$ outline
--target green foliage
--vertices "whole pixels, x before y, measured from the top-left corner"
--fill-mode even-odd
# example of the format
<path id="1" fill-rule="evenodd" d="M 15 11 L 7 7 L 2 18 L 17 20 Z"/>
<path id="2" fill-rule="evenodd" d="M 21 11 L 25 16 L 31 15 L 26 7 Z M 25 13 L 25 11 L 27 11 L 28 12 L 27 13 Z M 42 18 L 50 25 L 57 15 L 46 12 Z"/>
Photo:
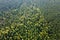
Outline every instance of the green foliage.
<path id="1" fill-rule="evenodd" d="M 38 8 L 30 6 L 31 7 L 23 7 L 19 9 L 12 10 L 8 12 L 2 12 L 0 13 L 1 15 L 0 18 L 1 16 L 0 21 L 1 21 L 0 26 L 1 27 L 0 30 L 0 40 L 56 40 L 56 36 L 57 37 L 55 32 L 55 28 L 53 28 L 54 24 L 53 26 L 52 22 L 47 22 L 49 21 L 45 20 L 44 15 L 42 15 L 40 8 Z M 3 16 L 2 14 L 3 13 Z M 52 29 L 53 29 L 53 30 L 52 31 Z"/>

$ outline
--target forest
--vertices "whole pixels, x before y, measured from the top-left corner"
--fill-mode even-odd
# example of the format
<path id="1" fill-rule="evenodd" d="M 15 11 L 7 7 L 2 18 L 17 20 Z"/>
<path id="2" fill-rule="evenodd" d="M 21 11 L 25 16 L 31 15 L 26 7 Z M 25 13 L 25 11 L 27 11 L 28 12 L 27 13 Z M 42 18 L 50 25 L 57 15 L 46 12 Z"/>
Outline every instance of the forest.
<path id="1" fill-rule="evenodd" d="M 13 2 L 17 2 L 13 0 L 11 4 L 9 5 L 10 4 L 6 5 L 8 4 L 4 5 L 2 3 L 4 1 L 0 1 L 0 5 L 1 3 L 0 7 L 0 40 L 60 40 L 60 3 L 59 5 L 60 1 L 58 0 L 18 0 L 17 3 L 19 4 L 17 4 Z M 1 6 L 2 4 L 3 6 L 4 7 Z"/>

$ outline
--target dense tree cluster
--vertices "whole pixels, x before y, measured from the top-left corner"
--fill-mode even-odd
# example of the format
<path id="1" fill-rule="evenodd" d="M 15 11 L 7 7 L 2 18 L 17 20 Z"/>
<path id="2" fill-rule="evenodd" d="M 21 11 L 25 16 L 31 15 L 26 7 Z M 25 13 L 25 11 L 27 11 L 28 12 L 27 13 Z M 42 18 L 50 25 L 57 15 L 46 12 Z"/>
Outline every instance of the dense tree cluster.
<path id="1" fill-rule="evenodd" d="M 14 9 L 15 10 L 7 11 L 7 12 L 4 12 L 4 11 L 0 12 L 0 26 L 1 28 L 0 28 L 0 40 L 56 40 L 56 39 L 59 40 L 59 39 L 57 39 L 57 37 L 60 37 L 58 34 L 59 34 L 58 31 L 55 30 L 58 25 L 57 24 L 55 24 L 55 21 L 52 22 L 50 22 L 45 19 L 45 17 L 41 11 L 40 8 L 35 7 L 34 6 L 32 7 L 31 5 L 30 7 L 23 7 L 18 9 Z M 59 24 L 59 23 L 58 23 Z M 57 26 L 56 25 L 57 25 Z M 56 27 L 55 26 L 56 26 Z M 58 29 L 57 30 L 58 30 Z M 58 36 L 57 35 L 58 35 Z"/>

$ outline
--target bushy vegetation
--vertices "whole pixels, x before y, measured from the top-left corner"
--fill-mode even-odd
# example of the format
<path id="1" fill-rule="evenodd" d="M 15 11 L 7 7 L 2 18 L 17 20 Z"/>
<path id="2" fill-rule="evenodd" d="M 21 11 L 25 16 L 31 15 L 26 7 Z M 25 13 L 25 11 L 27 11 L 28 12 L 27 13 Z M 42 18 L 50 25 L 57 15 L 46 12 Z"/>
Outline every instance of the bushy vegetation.
<path id="1" fill-rule="evenodd" d="M 56 28 L 57 26 L 56 27 L 57 22 L 55 25 L 55 21 L 51 22 L 46 20 L 45 17 L 41 11 L 41 9 L 33 6 L 25 7 L 24 5 L 24 7 L 17 9 L 16 9 L 9 11 L 3 12 L 5 11 L 0 12 L 0 28 L 1 26 L 0 31 L 0 40 L 58 40 L 60 39 L 57 37 L 60 37 L 58 34 L 60 33 L 58 33 L 59 29 L 58 32 Z M 60 23 L 59 22 L 59 24 L 60 24 Z M 59 36 L 57 36 L 57 35 L 58 35 Z M 57 38 L 58 38 L 59 39 L 57 39 Z"/>

